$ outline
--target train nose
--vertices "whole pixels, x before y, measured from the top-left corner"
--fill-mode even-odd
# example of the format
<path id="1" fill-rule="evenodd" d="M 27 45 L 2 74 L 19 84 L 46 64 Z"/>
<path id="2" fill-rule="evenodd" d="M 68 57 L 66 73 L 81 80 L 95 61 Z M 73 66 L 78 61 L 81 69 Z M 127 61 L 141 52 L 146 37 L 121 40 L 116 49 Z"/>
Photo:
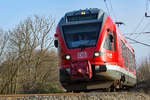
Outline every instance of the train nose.
<path id="1" fill-rule="evenodd" d="M 91 79 L 92 75 L 92 69 L 89 61 L 84 61 L 86 62 L 81 61 L 83 62 L 75 62 L 71 64 L 71 80 L 84 80 Z"/>

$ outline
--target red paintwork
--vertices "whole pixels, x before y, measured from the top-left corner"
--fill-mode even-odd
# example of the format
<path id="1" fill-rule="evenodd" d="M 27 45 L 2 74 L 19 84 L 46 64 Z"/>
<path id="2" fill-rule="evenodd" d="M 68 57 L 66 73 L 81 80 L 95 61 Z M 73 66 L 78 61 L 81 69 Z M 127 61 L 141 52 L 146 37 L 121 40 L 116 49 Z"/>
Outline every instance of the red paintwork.
<path id="1" fill-rule="evenodd" d="M 113 22 L 110 17 L 108 17 L 101 32 L 101 35 L 99 39 L 96 47 L 86 48 L 85 47 L 84 51 L 81 51 L 81 49 L 67 49 L 67 47 L 64 40 L 62 34 L 60 33 L 60 29 L 61 28 L 57 27 L 56 34 L 55 35 L 57 39 L 58 37 L 59 45 L 60 45 L 59 56 L 61 58 L 60 61 L 60 69 L 72 68 L 71 73 L 72 77 L 71 75 L 72 80 L 77 79 L 81 79 L 81 78 L 85 79 L 93 77 L 92 76 L 91 65 L 115 65 L 120 66 L 124 69 L 136 75 L 136 66 L 135 69 L 133 72 L 126 67 L 125 64 L 125 60 L 123 56 L 122 55 L 121 40 L 125 43 L 126 43 L 127 46 L 132 52 L 134 55 L 134 50 L 124 37 L 121 34 L 119 30 Z M 108 29 L 111 31 L 115 30 L 114 31 L 118 34 L 114 34 L 116 35 L 117 48 L 117 52 L 113 51 L 110 51 L 103 48 L 104 41 L 105 41 L 108 34 L 107 28 Z M 103 56 L 98 57 L 94 58 L 94 53 L 95 51 L 99 51 L 105 53 Z M 62 57 L 67 54 L 70 54 L 71 56 L 71 60 L 69 60 L 69 61 L 62 58 Z M 85 54 L 81 52 L 87 52 L 85 53 L 87 54 L 86 56 L 82 58 L 78 57 L 78 53 Z M 82 63 L 84 62 L 81 61 L 86 61 L 86 63 L 88 62 L 88 64 Z M 72 62 L 76 62 L 77 63 L 72 63 Z M 110 56 L 111 55 L 113 56 Z M 135 63 L 134 64 L 135 66 Z"/>

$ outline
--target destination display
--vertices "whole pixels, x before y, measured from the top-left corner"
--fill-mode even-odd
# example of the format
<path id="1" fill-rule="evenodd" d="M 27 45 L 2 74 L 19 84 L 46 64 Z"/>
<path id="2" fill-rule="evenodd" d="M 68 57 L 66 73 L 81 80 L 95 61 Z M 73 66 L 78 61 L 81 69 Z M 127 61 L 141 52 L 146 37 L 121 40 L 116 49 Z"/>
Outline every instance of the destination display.
<path id="1" fill-rule="evenodd" d="M 68 22 L 77 21 L 91 20 L 93 20 L 97 19 L 97 14 L 84 14 L 86 15 L 82 15 L 68 16 L 67 18 Z"/>

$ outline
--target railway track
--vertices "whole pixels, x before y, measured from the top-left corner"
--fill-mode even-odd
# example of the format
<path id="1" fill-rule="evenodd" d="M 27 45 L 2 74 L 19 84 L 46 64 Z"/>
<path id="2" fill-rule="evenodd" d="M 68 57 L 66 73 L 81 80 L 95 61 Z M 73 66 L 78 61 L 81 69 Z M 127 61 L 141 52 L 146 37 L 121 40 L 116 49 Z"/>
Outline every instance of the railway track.
<path id="1" fill-rule="evenodd" d="M 9 95 L 0 95 L 0 100 L 150 100 L 150 96 L 146 94 L 137 92 L 93 92 L 91 93 L 64 93 L 48 94 L 25 94 Z"/>

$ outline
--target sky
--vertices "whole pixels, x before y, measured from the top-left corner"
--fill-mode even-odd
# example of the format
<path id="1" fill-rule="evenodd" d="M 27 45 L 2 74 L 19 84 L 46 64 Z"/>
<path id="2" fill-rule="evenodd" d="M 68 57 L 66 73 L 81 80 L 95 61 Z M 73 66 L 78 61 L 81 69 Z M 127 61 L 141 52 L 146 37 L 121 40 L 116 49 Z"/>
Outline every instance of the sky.
<path id="1" fill-rule="evenodd" d="M 8 30 L 14 28 L 21 21 L 25 20 L 27 17 L 35 15 L 46 16 L 52 16 L 56 19 L 56 24 L 58 23 L 60 19 L 66 12 L 76 10 L 88 8 L 99 8 L 103 10 L 110 15 L 114 22 L 119 21 L 124 22 L 125 25 L 123 25 L 119 27 L 122 33 L 129 37 L 137 40 L 147 44 L 150 44 L 150 34 L 142 34 L 138 35 L 128 34 L 127 33 L 141 32 L 150 31 L 150 27 L 149 22 L 150 24 L 150 18 L 147 18 L 143 17 L 145 12 L 146 12 L 146 4 L 147 0 L 106 0 L 106 4 L 105 5 L 104 0 L 1 0 L 0 3 L 0 28 L 4 30 Z M 139 63 L 143 58 L 145 58 L 150 56 L 150 47 L 149 47 L 142 45 L 136 43 L 136 44 L 131 41 L 129 41 L 133 44 L 131 44 L 135 50 L 136 59 Z M 147 11 L 150 16 L 150 10 L 148 9 Z M 107 11 L 106 6 L 107 4 L 108 9 Z M 150 3 L 147 4 L 150 5 Z"/>

